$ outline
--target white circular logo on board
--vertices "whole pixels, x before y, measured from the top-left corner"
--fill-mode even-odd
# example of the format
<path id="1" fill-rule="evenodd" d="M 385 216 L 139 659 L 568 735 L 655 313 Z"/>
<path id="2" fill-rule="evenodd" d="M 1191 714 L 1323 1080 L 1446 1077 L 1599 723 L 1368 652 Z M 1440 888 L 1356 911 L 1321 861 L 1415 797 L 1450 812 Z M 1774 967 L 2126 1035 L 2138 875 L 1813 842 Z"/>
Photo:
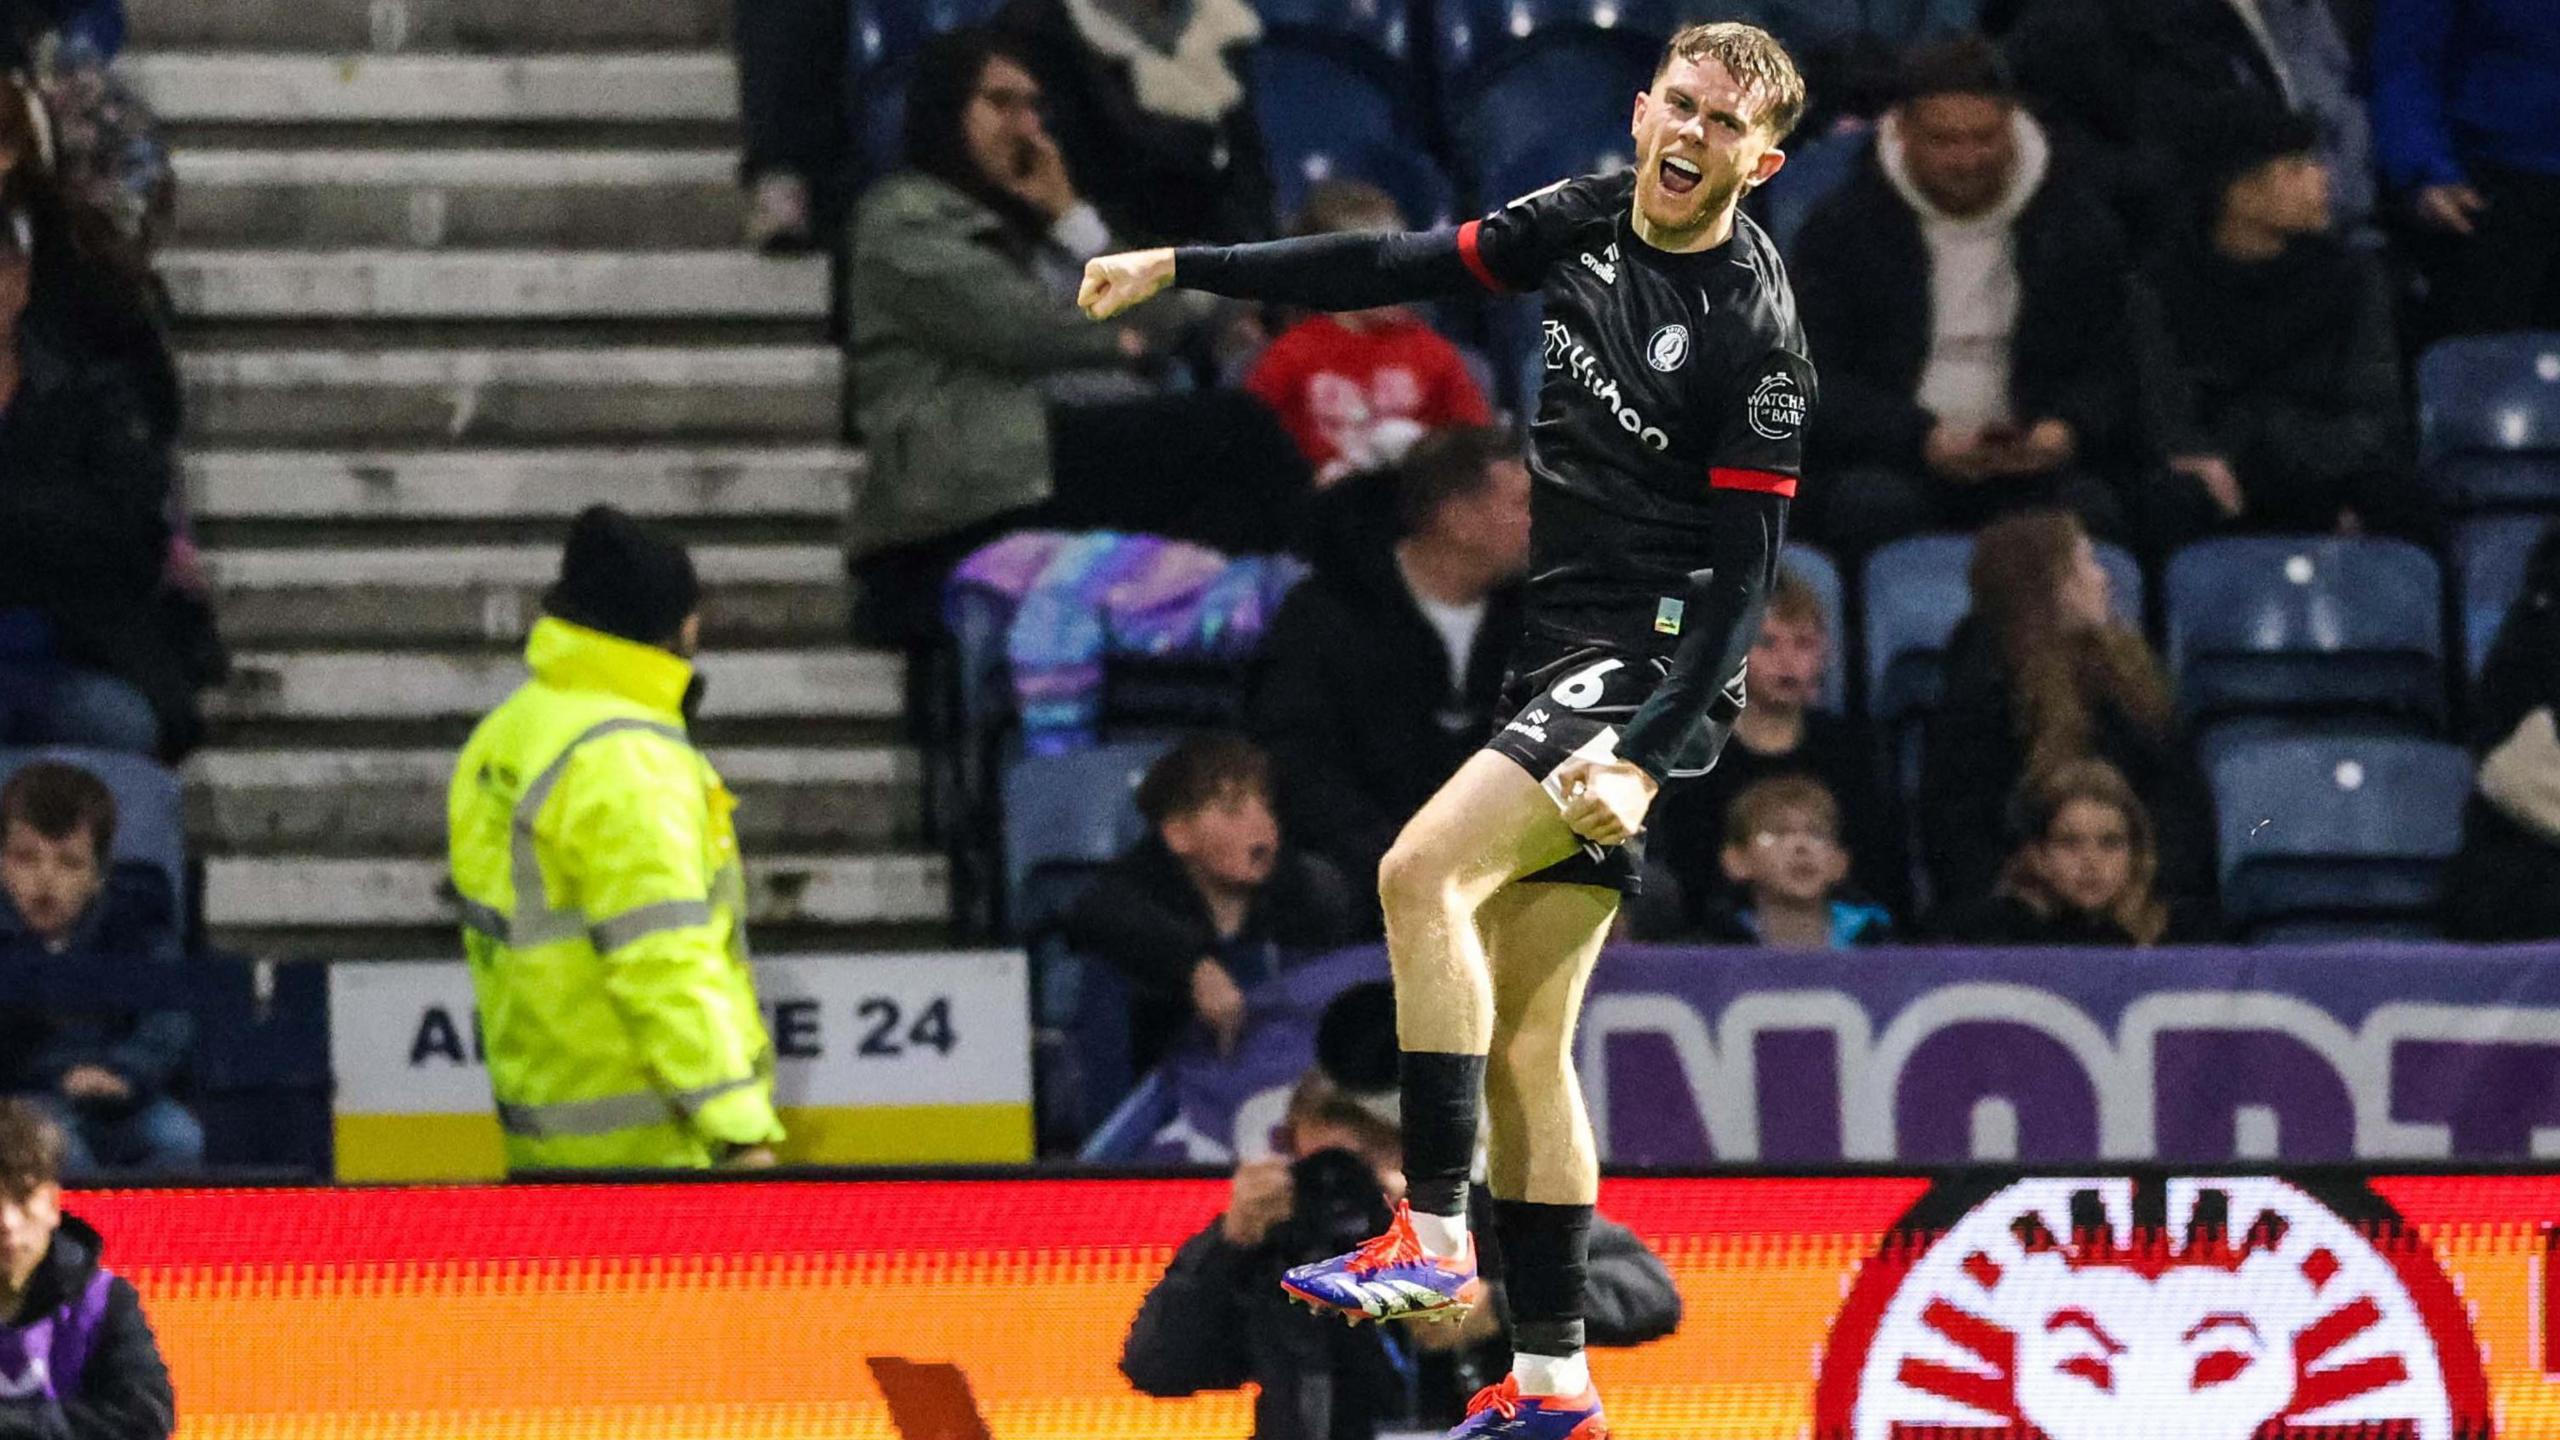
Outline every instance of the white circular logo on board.
<path id="1" fill-rule="evenodd" d="M 1648 363 L 1659 372 L 1670 373 L 1683 364 L 1689 353 L 1690 339 L 1687 326 L 1674 322 L 1657 329 L 1648 343 L 1647 354 Z"/>
<path id="2" fill-rule="evenodd" d="M 2034 1178 L 2003 1185 L 1952 1218 L 1914 1222 L 1945 1195 L 1927 1196 L 1862 1271 L 1835 1323 L 1822 1365 L 1813 1433 L 1822 1440 L 1926 1440 L 1930 1437 L 2037 1436 L 2053 1440 L 2246 1440 L 2353 1435 L 2465 1440 L 2490 1434 L 2486 1381 L 2465 1305 L 2424 1247 L 2362 1186 L 2355 1195 L 2375 1212 L 2355 1223 L 2302 1187 L 2274 1177 Z"/>
<path id="3" fill-rule="evenodd" d="M 1806 418 L 1807 397 L 1789 372 L 1781 370 L 1765 375 L 1753 389 L 1747 405 L 1748 424 L 1755 433 L 1768 440 L 1786 440 L 1799 434 Z"/>

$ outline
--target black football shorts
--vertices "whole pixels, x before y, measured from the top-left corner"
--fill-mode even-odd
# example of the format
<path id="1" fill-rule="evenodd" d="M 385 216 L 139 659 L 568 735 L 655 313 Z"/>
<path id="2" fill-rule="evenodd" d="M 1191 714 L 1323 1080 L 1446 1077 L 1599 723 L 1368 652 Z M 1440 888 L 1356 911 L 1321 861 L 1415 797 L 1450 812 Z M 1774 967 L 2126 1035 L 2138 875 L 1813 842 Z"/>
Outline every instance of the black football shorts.
<path id="1" fill-rule="evenodd" d="M 1583 648 L 1526 673 L 1515 671 L 1506 684 L 1496 713 L 1512 716 L 1487 743 L 1486 748 L 1513 761 L 1543 784 L 1569 757 L 1614 758 L 1617 735 L 1668 672 L 1665 661 L 1598 648 Z M 1529 882 L 1595 885 L 1629 895 L 1640 894 L 1645 837 L 1641 832 L 1618 846 L 1606 847 L 1585 840 L 1576 854 L 1522 878 Z"/>

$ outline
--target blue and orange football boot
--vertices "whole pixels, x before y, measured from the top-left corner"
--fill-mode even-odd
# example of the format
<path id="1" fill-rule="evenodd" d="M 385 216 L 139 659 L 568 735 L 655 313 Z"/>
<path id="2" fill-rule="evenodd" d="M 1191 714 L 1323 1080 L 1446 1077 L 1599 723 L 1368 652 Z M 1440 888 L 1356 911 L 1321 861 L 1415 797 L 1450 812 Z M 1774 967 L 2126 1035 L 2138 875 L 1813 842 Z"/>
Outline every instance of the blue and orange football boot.
<path id="1" fill-rule="evenodd" d="M 1470 1402 L 1467 1417 L 1445 1440 L 1608 1440 L 1609 1432 L 1597 1392 L 1587 1388 L 1578 1396 L 1534 1396 L 1522 1394 L 1514 1377 L 1506 1375 L 1500 1382 L 1479 1392 Z"/>
<path id="2" fill-rule="evenodd" d="M 1463 1320 L 1484 1296 L 1473 1239 L 1462 1259 L 1443 1259 L 1427 1254 L 1414 1231 L 1409 1206 L 1400 1202 L 1387 1232 L 1347 1254 L 1291 1269 L 1283 1275 L 1282 1288 L 1293 1298 L 1319 1312 L 1337 1314 L 1354 1325 L 1361 1320 L 1424 1320 L 1437 1323 Z"/>

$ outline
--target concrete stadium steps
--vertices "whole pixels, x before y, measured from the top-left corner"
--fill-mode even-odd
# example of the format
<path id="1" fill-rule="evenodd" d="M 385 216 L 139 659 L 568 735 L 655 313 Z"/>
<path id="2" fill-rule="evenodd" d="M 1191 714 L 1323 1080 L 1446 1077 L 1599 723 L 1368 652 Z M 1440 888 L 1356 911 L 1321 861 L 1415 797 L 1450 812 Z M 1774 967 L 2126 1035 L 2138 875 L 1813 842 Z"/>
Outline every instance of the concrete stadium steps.
<path id="1" fill-rule="evenodd" d="M 325 859 L 298 857 L 216 857 L 207 862 L 207 924 L 231 943 L 251 944 L 256 953 L 277 957 L 455 953 L 459 945 L 445 861 L 440 858 L 388 857 Z M 946 873 L 941 858 L 916 854 L 761 856 L 749 853 L 747 864 L 751 941 L 769 947 L 904 927 L 910 932 L 939 925 L 946 911 Z"/>
<path id="2" fill-rule="evenodd" d="M 180 148 L 174 155 L 177 185 L 176 244 L 193 246 L 362 247 L 553 247 L 614 250 L 712 248 L 735 245 L 740 223 L 737 156 L 724 149 L 475 149 L 449 150 Z"/>
<path id="3" fill-rule="evenodd" d="M 828 345 L 807 345 L 343 350 L 323 348 L 196 350 L 180 356 L 193 441 L 390 445 L 435 442 L 645 441 L 771 439 L 803 442 L 835 433 L 841 421 L 840 355 Z"/>
<path id="4" fill-rule="evenodd" d="M 164 51 L 189 48 L 397 52 L 418 49 L 511 52 L 546 49 L 715 47 L 727 44 L 732 8 L 728 0 L 572 0 L 549 4 L 517 0 L 126 0 L 126 8 L 140 48 Z"/>
<path id="5" fill-rule="evenodd" d="M 349 650 L 335 653 L 251 652 L 235 655 L 232 683 L 208 697 L 208 714 L 219 723 L 271 721 L 429 721 L 475 718 L 500 702 L 526 678 L 521 658 L 512 652 L 407 654 Z M 707 684 L 704 720 L 886 721 L 899 715 L 904 681 L 901 658 L 883 653 L 816 649 L 766 652 L 706 652 L 698 663 Z"/>
<path id="6" fill-rule="evenodd" d="M 189 832 L 199 846 L 230 857 L 348 854 L 412 856 L 441 854 L 445 827 L 445 791 L 455 760 L 451 749 L 313 749 L 215 751 L 200 756 L 187 767 Z M 714 748 L 709 756 L 741 803 L 734 815 L 748 853 L 879 852 L 913 844 L 917 839 L 919 766 L 913 752 L 890 745 L 840 748 Z"/>
<path id="7" fill-rule="evenodd" d="M 209 556 L 224 633 L 235 646 L 279 647 L 368 643 L 398 648 L 519 642 L 539 611 L 541 593 L 558 575 L 557 541 L 541 545 L 447 547 L 218 549 Z M 841 552 L 829 545 L 697 546 L 693 556 L 704 587 L 705 643 L 717 646 L 836 642 L 846 634 L 846 589 Z"/>
<path id="8" fill-rule="evenodd" d="M 334 525 L 363 526 L 379 536 L 390 527 L 543 524 L 543 539 L 592 502 L 610 501 L 633 513 L 686 527 L 715 523 L 771 523 L 809 535 L 842 519 L 862 471 L 860 452 L 828 446 L 793 447 L 516 450 L 192 450 L 183 456 L 197 524 L 210 535 L 239 530 L 260 533 Z"/>
<path id="9" fill-rule="evenodd" d="M 637 320 L 824 320 L 829 305 L 827 264 L 822 258 L 773 259 L 741 251 L 444 251 L 422 250 L 275 251 L 170 249 L 157 262 L 179 315 L 188 321 Z"/>
<path id="10" fill-rule="evenodd" d="M 455 123 L 533 127 L 615 124 L 730 124 L 738 114 L 735 66 L 725 51 L 541 54 L 512 56 L 169 52 L 142 47 L 121 62 L 134 84 L 164 123 L 179 130 L 200 126 L 446 125 Z"/>

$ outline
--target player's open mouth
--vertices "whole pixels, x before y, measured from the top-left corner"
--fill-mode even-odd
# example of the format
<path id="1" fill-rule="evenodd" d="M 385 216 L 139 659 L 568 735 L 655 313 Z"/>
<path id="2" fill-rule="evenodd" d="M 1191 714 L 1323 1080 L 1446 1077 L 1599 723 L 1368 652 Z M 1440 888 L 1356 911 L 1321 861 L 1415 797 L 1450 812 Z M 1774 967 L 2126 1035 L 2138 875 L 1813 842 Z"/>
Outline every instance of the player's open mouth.
<path id="1" fill-rule="evenodd" d="M 1695 164 L 1682 158 L 1666 156 L 1660 162 L 1658 168 L 1659 183 L 1666 192 L 1673 195 L 1684 195 L 1695 189 L 1702 180 L 1702 172 Z"/>

